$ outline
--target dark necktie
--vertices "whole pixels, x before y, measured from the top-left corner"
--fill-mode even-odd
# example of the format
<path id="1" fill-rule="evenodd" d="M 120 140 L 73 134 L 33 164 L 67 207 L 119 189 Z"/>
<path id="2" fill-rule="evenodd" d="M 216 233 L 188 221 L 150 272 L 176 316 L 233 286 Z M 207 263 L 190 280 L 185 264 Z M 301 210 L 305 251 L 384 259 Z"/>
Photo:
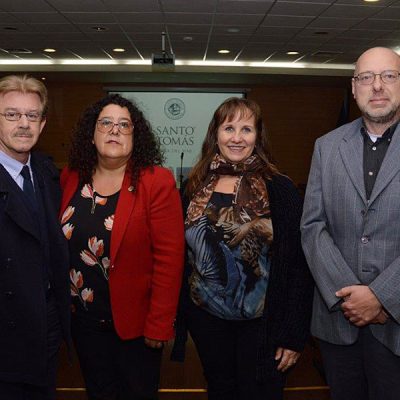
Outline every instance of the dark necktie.
<path id="1" fill-rule="evenodd" d="M 33 184 L 31 178 L 29 167 L 26 165 L 22 168 L 21 174 L 23 178 L 23 190 L 24 192 L 28 197 L 35 209 L 36 207 L 36 201 L 34 189 Z"/>

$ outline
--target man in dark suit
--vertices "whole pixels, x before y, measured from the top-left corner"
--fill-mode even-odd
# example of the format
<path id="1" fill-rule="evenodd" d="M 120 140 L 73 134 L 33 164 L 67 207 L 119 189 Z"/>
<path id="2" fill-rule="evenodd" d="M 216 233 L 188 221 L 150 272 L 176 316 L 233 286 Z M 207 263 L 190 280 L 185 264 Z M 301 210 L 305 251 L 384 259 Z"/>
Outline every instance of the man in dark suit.
<path id="1" fill-rule="evenodd" d="M 67 247 L 57 216 L 59 207 L 60 195 L 57 171 L 49 158 L 31 151 L 46 124 L 47 90 L 41 82 L 28 76 L 6 76 L 0 80 L 0 299 L 0 400 L 49 400 L 55 398 L 56 356 L 63 337 L 69 341 L 69 303 Z"/>
<path id="2" fill-rule="evenodd" d="M 312 332 L 319 340 L 327 378 L 333 400 L 398 400 L 400 395 L 400 161 L 400 56 L 390 49 L 378 47 L 365 51 L 357 61 L 352 83 L 353 94 L 361 112 L 362 117 L 319 138 L 316 143 L 306 192 L 302 222 L 302 241 L 305 254 L 316 283 L 312 323 Z"/>

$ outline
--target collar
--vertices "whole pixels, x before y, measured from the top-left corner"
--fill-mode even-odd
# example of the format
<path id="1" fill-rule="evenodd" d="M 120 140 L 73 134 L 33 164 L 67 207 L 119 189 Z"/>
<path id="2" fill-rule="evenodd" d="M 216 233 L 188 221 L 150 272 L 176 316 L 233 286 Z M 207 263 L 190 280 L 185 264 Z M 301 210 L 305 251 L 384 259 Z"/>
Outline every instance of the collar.
<path id="1" fill-rule="evenodd" d="M 28 160 L 26 164 L 24 164 L 16 160 L 0 150 L 0 164 L 2 164 L 6 170 L 15 181 L 20 174 L 23 166 L 27 165 L 31 172 L 31 155 L 29 154 Z"/>
<path id="2" fill-rule="evenodd" d="M 397 121 L 388 128 L 387 129 L 383 134 L 383 135 L 377 138 L 378 142 L 380 140 L 387 139 L 391 139 L 399 123 L 399 121 Z M 363 120 L 360 130 L 363 137 L 369 139 L 369 135 Z"/>

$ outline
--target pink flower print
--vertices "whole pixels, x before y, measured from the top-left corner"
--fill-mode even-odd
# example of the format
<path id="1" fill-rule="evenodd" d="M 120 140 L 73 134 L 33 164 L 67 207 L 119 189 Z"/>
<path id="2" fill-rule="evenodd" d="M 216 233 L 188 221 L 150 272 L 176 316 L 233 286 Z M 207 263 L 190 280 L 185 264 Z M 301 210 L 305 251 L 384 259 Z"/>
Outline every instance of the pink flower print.
<path id="1" fill-rule="evenodd" d="M 85 198 L 89 198 L 93 199 L 93 194 L 94 196 L 93 190 L 90 184 L 85 184 L 82 189 L 81 192 L 81 196 Z"/>
<path id="2" fill-rule="evenodd" d="M 108 257 L 104 257 L 103 259 L 102 257 L 102 263 L 104 270 L 108 270 L 108 269 L 110 265 L 110 261 Z"/>
<path id="3" fill-rule="evenodd" d="M 61 224 L 63 225 L 71 218 L 74 213 L 76 207 L 68 206 L 64 212 L 61 219 Z"/>
<path id="4" fill-rule="evenodd" d="M 93 302 L 94 298 L 94 294 L 92 289 L 85 288 L 81 293 L 82 299 L 85 302 Z"/>
<path id="5" fill-rule="evenodd" d="M 97 264 L 98 262 L 96 257 L 91 253 L 87 250 L 83 250 L 82 252 L 81 250 L 80 256 L 82 260 L 86 265 L 93 266 Z"/>
<path id="6" fill-rule="evenodd" d="M 103 240 L 98 240 L 96 236 L 94 237 L 89 238 L 88 242 L 88 246 L 92 253 L 97 257 L 99 257 L 103 255 L 104 249 L 104 244 Z"/>
<path id="7" fill-rule="evenodd" d="M 74 269 L 71 269 L 70 272 L 70 279 L 73 285 L 77 287 L 77 288 L 81 288 L 83 285 L 83 277 L 81 272 Z"/>
<path id="8" fill-rule="evenodd" d="M 92 200 L 91 214 L 94 214 L 95 210 L 96 204 L 103 205 L 107 204 L 107 198 L 105 198 L 94 193 L 93 189 L 90 184 L 85 184 L 81 190 L 81 196 L 85 198 L 88 198 Z"/>
<path id="9" fill-rule="evenodd" d="M 70 288 L 71 296 L 78 297 L 83 307 L 87 310 L 87 302 L 93 302 L 94 297 L 94 293 L 92 289 L 86 288 L 82 290 L 81 289 L 83 286 L 84 281 L 81 271 L 76 271 L 73 267 L 70 271 Z"/>
<path id="10" fill-rule="evenodd" d="M 106 230 L 111 231 L 113 226 L 114 220 L 114 214 L 108 217 L 104 220 L 104 225 L 106 229 Z"/>
<path id="11" fill-rule="evenodd" d="M 95 202 L 96 204 L 105 205 L 107 202 L 107 198 L 106 198 L 96 195 L 95 198 Z"/>
<path id="12" fill-rule="evenodd" d="M 70 294 L 72 297 L 77 296 L 79 297 L 80 295 L 79 296 L 79 291 L 72 283 L 70 286 Z"/>
<path id="13" fill-rule="evenodd" d="M 108 270 L 110 262 L 108 257 L 101 258 L 104 252 L 104 243 L 102 239 L 99 240 L 96 236 L 89 238 L 88 243 L 89 250 L 82 250 L 80 254 L 81 259 L 85 262 L 86 265 L 93 266 L 97 265 L 101 270 L 105 278 L 108 280 Z"/>
<path id="14" fill-rule="evenodd" d="M 62 228 L 64 235 L 68 241 L 71 237 L 74 229 L 74 225 L 69 223 L 66 223 Z"/>

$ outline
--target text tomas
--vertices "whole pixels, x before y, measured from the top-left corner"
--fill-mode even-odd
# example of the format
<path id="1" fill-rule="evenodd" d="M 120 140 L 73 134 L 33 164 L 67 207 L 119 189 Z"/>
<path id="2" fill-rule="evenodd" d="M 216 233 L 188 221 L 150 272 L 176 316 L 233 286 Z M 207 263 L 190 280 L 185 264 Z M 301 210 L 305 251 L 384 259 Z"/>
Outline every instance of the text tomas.
<path id="1" fill-rule="evenodd" d="M 172 127 L 174 126 L 164 127 L 159 126 L 154 129 L 160 143 L 160 144 L 165 145 L 169 145 L 190 146 L 194 144 L 194 137 L 195 127 L 191 126 L 178 126 Z"/>

